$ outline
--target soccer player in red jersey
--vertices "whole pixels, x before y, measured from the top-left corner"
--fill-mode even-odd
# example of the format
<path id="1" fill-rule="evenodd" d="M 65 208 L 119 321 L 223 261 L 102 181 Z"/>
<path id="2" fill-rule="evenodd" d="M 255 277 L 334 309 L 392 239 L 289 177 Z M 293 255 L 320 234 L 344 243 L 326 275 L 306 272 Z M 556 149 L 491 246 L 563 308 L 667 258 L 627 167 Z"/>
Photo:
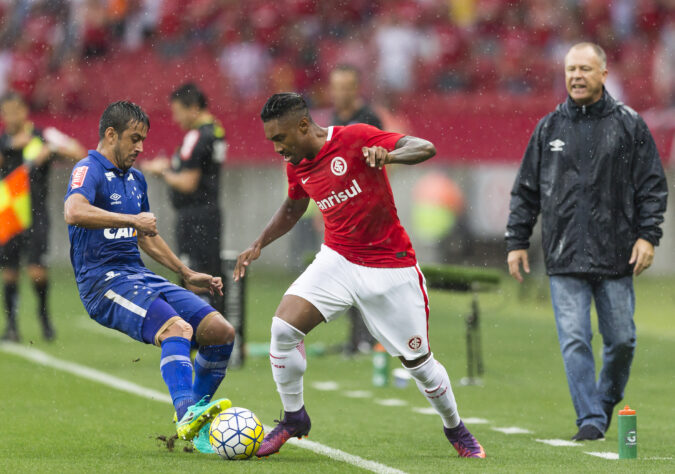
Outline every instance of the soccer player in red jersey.
<path id="1" fill-rule="evenodd" d="M 419 138 L 383 131 L 365 124 L 323 128 L 313 122 L 304 99 L 296 93 L 279 93 L 269 98 L 261 113 L 266 138 L 273 143 L 275 151 L 285 158 L 289 185 L 288 197 L 252 245 L 239 255 L 234 272 L 235 281 L 244 276 L 247 266 L 260 256 L 261 249 L 289 231 L 304 213 L 311 197 L 324 215 L 325 242 L 313 262 L 285 293 L 272 321 L 270 355 L 273 376 L 284 407 L 284 417 L 264 439 L 256 455 L 261 457 L 276 453 L 289 438 L 306 436 L 312 426 L 303 401 L 303 376 L 306 369 L 304 336 L 321 322 L 331 322 L 353 305 L 359 309 L 370 332 L 392 356 L 398 356 L 422 393 L 442 418 L 445 435 L 461 457 L 485 458 L 485 451 L 460 420 L 447 371 L 431 354 L 428 338 L 428 299 L 424 277 L 420 271 L 409 237 L 400 223 L 384 164 L 417 164 L 434 156 L 436 148 L 429 142 Z"/>

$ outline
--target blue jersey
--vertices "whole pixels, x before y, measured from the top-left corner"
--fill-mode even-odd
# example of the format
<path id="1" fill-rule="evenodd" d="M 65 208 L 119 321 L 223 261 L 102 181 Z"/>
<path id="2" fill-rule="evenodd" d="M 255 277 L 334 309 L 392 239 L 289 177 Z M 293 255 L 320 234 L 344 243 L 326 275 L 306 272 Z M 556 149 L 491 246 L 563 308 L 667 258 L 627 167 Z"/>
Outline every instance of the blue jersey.
<path id="1" fill-rule="evenodd" d="M 70 255 L 81 296 L 84 298 L 102 282 L 108 272 L 123 270 L 129 271 L 146 270 L 139 252 L 136 228 L 118 228 L 90 229 L 69 224 L 68 228 L 71 247 Z M 123 171 L 114 166 L 109 160 L 95 150 L 89 150 L 88 156 L 77 163 L 72 171 L 65 199 L 75 193 L 81 194 L 94 206 L 111 212 L 127 214 L 136 214 L 149 211 L 149 205 L 147 197 L 147 184 L 141 172 L 133 168 Z"/>

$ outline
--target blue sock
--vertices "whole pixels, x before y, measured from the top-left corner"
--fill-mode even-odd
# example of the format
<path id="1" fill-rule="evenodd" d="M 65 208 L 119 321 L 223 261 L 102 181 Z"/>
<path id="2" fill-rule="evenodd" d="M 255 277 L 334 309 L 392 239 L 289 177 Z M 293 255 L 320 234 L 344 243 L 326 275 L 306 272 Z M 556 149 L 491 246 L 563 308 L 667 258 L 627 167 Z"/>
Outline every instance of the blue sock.
<path id="1" fill-rule="evenodd" d="M 181 337 L 170 337 L 161 342 L 161 356 L 160 369 L 164 380 L 169 390 L 176 412 L 178 420 L 182 418 L 189 406 L 195 403 L 191 385 L 192 381 L 192 364 L 190 358 L 190 341 Z"/>
<path id="2" fill-rule="evenodd" d="M 208 395 L 212 397 L 225 376 L 226 370 L 232 351 L 234 343 L 220 345 L 204 346 L 200 348 L 195 359 L 195 377 L 193 387 L 193 391 L 195 399 L 200 400 L 203 396 Z"/>

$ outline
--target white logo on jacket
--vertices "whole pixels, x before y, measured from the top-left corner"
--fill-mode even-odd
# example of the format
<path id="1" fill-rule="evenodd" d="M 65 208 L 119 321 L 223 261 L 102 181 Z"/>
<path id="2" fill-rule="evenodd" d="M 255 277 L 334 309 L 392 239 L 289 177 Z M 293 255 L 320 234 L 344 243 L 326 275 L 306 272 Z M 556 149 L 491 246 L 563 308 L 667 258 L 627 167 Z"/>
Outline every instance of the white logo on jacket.
<path id="1" fill-rule="evenodd" d="M 551 146 L 550 151 L 563 151 L 563 147 L 566 143 L 559 139 L 555 139 L 555 140 L 550 142 L 549 145 Z"/>

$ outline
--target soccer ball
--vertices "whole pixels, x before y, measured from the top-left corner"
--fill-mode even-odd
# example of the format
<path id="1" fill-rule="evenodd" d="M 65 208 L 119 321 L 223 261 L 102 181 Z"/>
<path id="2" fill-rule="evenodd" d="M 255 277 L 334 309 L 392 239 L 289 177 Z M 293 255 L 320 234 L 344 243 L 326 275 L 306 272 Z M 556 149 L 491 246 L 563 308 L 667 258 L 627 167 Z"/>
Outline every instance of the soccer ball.
<path id="1" fill-rule="evenodd" d="M 233 460 L 247 459 L 251 457 L 257 452 L 264 437 L 264 428 L 254 413 L 247 409 L 238 407 L 232 407 L 218 414 L 212 421 L 209 432 L 209 440 L 218 455 L 224 459 Z"/>

